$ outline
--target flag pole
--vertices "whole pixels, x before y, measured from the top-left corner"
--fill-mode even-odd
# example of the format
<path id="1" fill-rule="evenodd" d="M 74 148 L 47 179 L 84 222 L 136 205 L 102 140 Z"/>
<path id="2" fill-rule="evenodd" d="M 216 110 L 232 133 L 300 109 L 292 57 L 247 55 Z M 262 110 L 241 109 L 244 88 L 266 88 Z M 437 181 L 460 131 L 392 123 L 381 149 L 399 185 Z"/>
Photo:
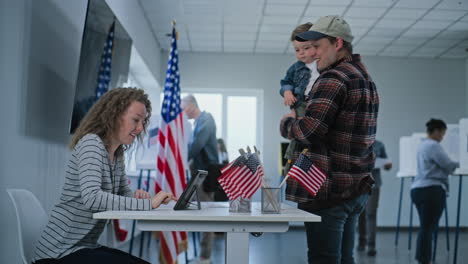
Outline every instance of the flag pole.
<path id="1" fill-rule="evenodd" d="M 277 205 L 275 203 L 274 197 L 272 193 L 268 191 L 265 191 L 265 193 L 272 206 L 273 206 L 275 211 L 278 211 Z M 265 179 L 266 178 L 262 177 L 261 184 L 263 188 L 271 188 L 268 183 Z M 258 157 L 260 153 L 255 146 L 254 147 L 255 153 Z M 251 150 L 248 145 L 247 148 L 247 149 L 250 154 L 251 152 Z"/>
<path id="2" fill-rule="evenodd" d="M 276 195 L 276 191 L 275 194 L 274 194 L 268 191 L 265 191 L 268 201 L 269 200 L 275 211 L 279 211 L 277 206 L 275 202 L 274 195 Z M 267 189 L 271 188 L 267 182 L 266 181 L 264 177 L 262 177 L 261 182 L 262 188 L 267 188 Z M 254 145 L 253 147 L 255 151 L 254 153 L 255 153 L 258 157 L 260 153 Z M 251 154 L 251 150 L 249 146 L 246 147 L 248 148 L 246 148 L 249 154 Z M 244 150 L 242 149 L 241 149 L 242 151 Z M 260 163 L 260 160 L 259 161 Z"/>
<path id="3" fill-rule="evenodd" d="M 280 184 L 278 188 L 280 188 L 284 185 L 286 181 L 289 177 L 289 172 L 284 179 Z M 301 153 L 302 154 L 306 154 L 304 153 L 308 152 L 308 150 L 306 147 Z"/>
<path id="4" fill-rule="evenodd" d="M 176 24 L 176 20 L 172 20 L 172 22 L 171 23 L 173 28 L 175 29 Z M 176 29 L 175 35 L 175 39 L 178 40 L 178 32 Z"/>
<path id="5" fill-rule="evenodd" d="M 281 188 L 289 177 L 289 175 L 286 175 L 286 176 L 283 180 L 278 187 L 279 188 Z"/>

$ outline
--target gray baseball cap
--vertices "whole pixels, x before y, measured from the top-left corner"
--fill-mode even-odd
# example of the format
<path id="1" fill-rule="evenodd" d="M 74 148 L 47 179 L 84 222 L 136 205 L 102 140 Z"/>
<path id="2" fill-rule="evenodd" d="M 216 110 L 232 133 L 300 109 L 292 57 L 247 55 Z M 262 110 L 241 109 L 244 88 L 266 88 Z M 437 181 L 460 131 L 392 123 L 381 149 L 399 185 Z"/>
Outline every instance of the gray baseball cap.
<path id="1" fill-rule="evenodd" d="M 309 30 L 300 34 L 296 35 L 296 40 L 299 41 L 317 40 L 328 36 L 335 37 L 339 37 L 346 41 L 350 43 L 352 42 L 353 38 L 349 24 L 342 18 L 336 15 L 327 15 L 329 16 L 320 17 L 313 25 Z"/>

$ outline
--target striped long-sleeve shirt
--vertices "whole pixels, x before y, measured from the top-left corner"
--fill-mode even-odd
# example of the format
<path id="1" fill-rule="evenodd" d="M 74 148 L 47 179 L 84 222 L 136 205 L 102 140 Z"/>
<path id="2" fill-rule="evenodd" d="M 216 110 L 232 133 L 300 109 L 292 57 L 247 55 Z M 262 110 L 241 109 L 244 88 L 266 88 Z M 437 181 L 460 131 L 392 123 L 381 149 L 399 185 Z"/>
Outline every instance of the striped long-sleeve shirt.
<path id="1" fill-rule="evenodd" d="M 66 176 L 64 186 L 58 202 L 53 208 L 48 223 L 43 231 L 39 240 L 36 245 L 35 260 L 51 258 L 60 258 L 83 248 L 93 248 L 98 247 L 97 241 L 105 226 L 106 220 L 93 219 L 92 214 L 98 212 L 109 210 L 151 210 L 151 200 L 131 198 L 132 192 L 128 185 L 128 180 L 125 174 L 124 161 L 117 158 L 114 169 L 110 164 L 109 155 L 100 137 L 94 134 L 87 134 L 77 143 L 72 152 L 66 168 Z"/>
<path id="2" fill-rule="evenodd" d="M 281 121 L 280 130 L 282 136 L 291 139 L 295 139 L 310 151 L 305 154 L 328 176 L 314 199 L 307 190 L 290 177 L 287 182 L 286 199 L 301 203 L 317 200 L 330 200 L 337 201 L 351 198 L 355 194 L 354 190 L 359 187 L 362 180 L 367 179 L 374 165 L 375 156 L 372 149 L 375 138 L 379 100 L 375 84 L 361 61 L 360 56 L 356 55 L 344 57 L 322 71 L 309 94 L 305 115 L 302 119 L 286 118 Z M 300 149 L 294 153 L 295 160 L 303 149 Z"/>

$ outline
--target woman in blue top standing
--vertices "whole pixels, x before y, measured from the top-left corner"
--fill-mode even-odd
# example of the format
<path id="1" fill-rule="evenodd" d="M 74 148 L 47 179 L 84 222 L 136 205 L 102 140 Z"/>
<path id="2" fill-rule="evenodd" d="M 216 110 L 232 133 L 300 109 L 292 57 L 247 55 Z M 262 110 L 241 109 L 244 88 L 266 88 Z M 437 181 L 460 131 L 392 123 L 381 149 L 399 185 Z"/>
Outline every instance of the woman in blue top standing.
<path id="1" fill-rule="evenodd" d="M 448 188 L 448 175 L 452 173 L 460 164 L 451 160 L 440 144 L 445 134 L 447 127 L 444 121 L 436 119 L 431 119 L 426 124 L 428 137 L 424 139 L 418 147 L 417 156 L 417 174 L 411 188 L 411 198 L 417 209 L 420 221 L 420 227 L 418 233 L 416 253 L 416 260 L 420 263 L 426 264 L 431 263 L 432 249 L 432 235 L 436 228 L 445 205 L 446 195 Z"/>

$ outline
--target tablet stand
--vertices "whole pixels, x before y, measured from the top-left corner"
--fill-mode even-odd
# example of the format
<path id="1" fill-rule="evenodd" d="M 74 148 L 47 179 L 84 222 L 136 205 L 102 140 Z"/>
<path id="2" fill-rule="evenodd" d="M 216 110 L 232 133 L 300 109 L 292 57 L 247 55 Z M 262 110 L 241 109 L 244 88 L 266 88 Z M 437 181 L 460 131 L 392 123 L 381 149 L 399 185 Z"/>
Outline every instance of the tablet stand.
<path id="1" fill-rule="evenodd" d="M 192 203 L 191 202 L 192 198 L 196 198 L 195 199 L 197 204 L 197 209 L 200 210 L 201 208 L 200 197 L 199 188 L 202 188 L 202 183 L 204 179 L 205 179 L 207 175 L 206 171 L 199 170 L 197 175 L 193 176 L 190 180 L 187 186 L 181 195 L 180 195 L 178 200 L 174 207 L 174 210 L 179 210 L 196 209 L 194 208 L 189 208 Z M 196 192 L 196 196 L 194 197 L 194 192 Z"/>
<path id="2" fill-rule="evenodd" d="M 197 204 L 197 208 L 196 209 L 194 208 L 190 208 L 190 205 L 186 207 L 188 208 L 186 209 L 201 210 L 201 204 L 198 192 L 198 188 L 195 188 L 194 192 L 192 194 L 188 199 L 188 204 L 191 204 L 192 197 L 195 195 L 196 200 Z"/>

